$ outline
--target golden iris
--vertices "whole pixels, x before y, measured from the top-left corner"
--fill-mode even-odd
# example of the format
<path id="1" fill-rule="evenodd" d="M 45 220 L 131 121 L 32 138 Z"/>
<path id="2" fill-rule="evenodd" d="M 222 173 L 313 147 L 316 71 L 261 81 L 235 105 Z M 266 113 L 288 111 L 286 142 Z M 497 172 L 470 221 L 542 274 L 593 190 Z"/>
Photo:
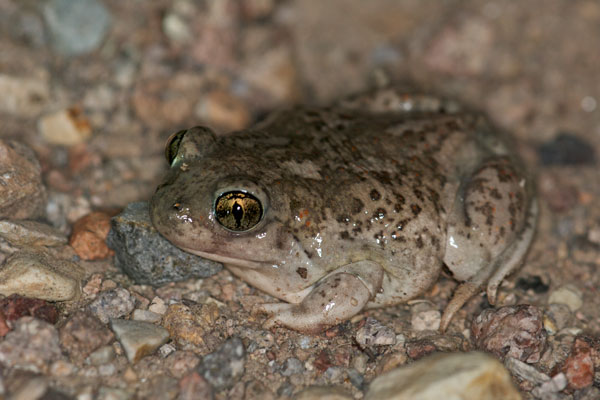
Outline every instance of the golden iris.
<path id="1" fill-rule="evenodd" d="M 261 202 L 254 196 L 248 193 L 240 191 L 233 191 L 224 193 L 217 198 L 215 205 L 215 215 L 218 222 L 227 229 L 237 232 L 241 232 L 249 230 L 258 224 L 262 217 L 263 209 Z"/>

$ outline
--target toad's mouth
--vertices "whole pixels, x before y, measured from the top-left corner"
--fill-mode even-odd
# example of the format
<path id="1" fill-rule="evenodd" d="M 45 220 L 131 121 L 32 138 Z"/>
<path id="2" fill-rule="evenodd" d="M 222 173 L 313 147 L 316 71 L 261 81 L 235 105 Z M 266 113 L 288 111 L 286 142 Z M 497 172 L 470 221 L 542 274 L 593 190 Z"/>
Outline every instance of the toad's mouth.
<path id="1" fill-rule="evenodd" d="M 180 248 L 189 253 L 194 254 L 207 259 L 215 261 L 220 262 L 226 265 L 233 265 L 239 267 L 254 269 L 258 269 L 264 267 L 265 264 L 271 264 L 268 262 L 251 260 L 232 257 L 211 253 L 195 250 L 183 247 Z"/>

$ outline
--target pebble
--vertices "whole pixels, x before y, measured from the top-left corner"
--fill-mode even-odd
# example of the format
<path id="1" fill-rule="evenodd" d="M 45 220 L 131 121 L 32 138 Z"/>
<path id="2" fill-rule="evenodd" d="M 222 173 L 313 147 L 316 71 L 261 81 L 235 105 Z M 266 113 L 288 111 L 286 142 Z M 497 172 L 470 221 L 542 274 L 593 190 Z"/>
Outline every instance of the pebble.
<path id="1" fill-rule="evenodd" d="M 79 0 L 75 2 L 68 0 L 51 0 L 43 4 L 43 16 L 51 37 L 53 46 L 59 53 L 69 56 L 88 53 L 95 50 L 102 42 L 111 24 L 111 17 L 108 11 L 100 0 Z"/>
<path id="2" fill-rule="evenodd" d="M 73 107 L 74 108 L 63 109 L 53 113 L 45 115 L 39 120 L 38 129 L 42 137 L 47 143 L 55 145 L 70 146 L 85 142 L 91 137 L 92 131 L 90 123 L 79 108 Z"/>
<path id="3" fill-rule="evenodd" d="M 58 332 L 54 326 L 44 321 L 31 317 L 27 316 L 16 321 L 13 331 L 9 332 L 0 343 L 0 364 L 7 368 L 18 368 L 31 371 L 37 373 L 47 373 L 51 363 L 63 357 L 59 343 Z"/>
<path id="4" fill-rule="evenodd" d="M 229 339 L 216 351 L 205 356 L 202 361 L 197 370 L 213 387 L 217 391 L 232 387 L 239 379 L 243 375 L 246 355 L 244 346 L 240 338 L 234 337 Z"/>
<path id="5" fill-rule="evenodd" d="M 81 279 L 83 272 L 77 264 L 64 260 L 55 259 L 43 253 L 17 252 L 8 258 L 0 268 L 0 294 L 7 296 L 14 294 L 51 301 L 64 301 L 73 299 L 80 294 Z"/>
<path id="6" fill-rule="evenodd" d="M 586 339 L 582 337 L 577 337 L 574 342 L 570 354 L 562 366 L 562 371 L 565 374 L 570 388 L 576 390 L 591 386 L 594 382 L 594 376 L 595 370 L 592 355 L 592 348 Z"/>
<path id="7" fill-rule="evenodd" d="M 548 304 L 563 304 L 567 305 L 572 312 L 577 311 L 583 304 L 582 295 L 580 290 L 576 287 L 572 285 L 568 284 L 556 289 L 550 293 L 548 300 Z"/>
<path id="8" fill-rule="evenodd" d="M 148 322 L 153 323 L 157 323 L 162 319 L 162 315 L 153 312 L 148 310 L 136 309 L 135 309 L 132 314 L 132 319 L 138 321 Z"/>
<path id="9" fill-rule="evenodd" d="M 164 301 L 159 297 L 157 296 L 152 299 L 152 301 L 149 306 L 148 309 L 153 312 L 161 315 L 165 314 L 167 310 L 167 306 Z"/>
<path id="10" fill-rule="evenodd" d="M 147 202 L 130 203 L 121 214 L 111 219 L 111 229 L 106 242 L 115 252 L 115 264 L 135 281 L 138 283 L 159 286 L 171 282 L 186 280 L 190 278 L 202 278 L 212 276 L 223 268 L 221 264 L 185 252 L 175 247 L 160 235 L 153 226 L 150 220 Z"/>
<path id="11" fill-rule="evenodd" d="M 294 397 L 294 400 L 352 400 L 353 398 L 347 391 L 340 387 L 332 386 L 312 386 L 308 388 L 303 390 Z"/>
<path id="12" fill-rule="evenodd" d="M 109 345 L 105 345 L 96 350 L 89 355 L 88 358 L 91 365 L 98 366 L 111 362 L 115 357 L 115 351 L 113 347 Z"/>
<path id="13" fill-rule="evenodd" d="M 296 374 L 302 373 L 304 371 L 304 367 L 302 362 L 298 359 L 294 357 L 287 358 L 283 365 L 281 370 L 281 374 L 284 376 L 290 376 Z"/>
<path id="14" fill-rule="evenodd" d="M 364 325 L 358 329 L 355 338 L 358 344 L 363 347 L 377 345 L 394 345 L 396 342 L 396 335 L 394 330 L 390 327 L 382 324 L 375 319 L 368 317 L 365 321 Z"/>
<path id="15" fill-rule="evenodd" d="M 58 317 L 58 311 L 54 305 L 50 304 L 43 300 L 24 297 L 17 295 L 12 295 L 8 297 L 0 300 L 0 325 L 0 337 L 3 337 L 10 329 L 11 323 L 25 316 L 32 316 L 52 324 L 56 324 Z"/>
<path id="16" fill-rule="evenodd" d="M 34 117 L 43 110 L 50 98 L 50 87 L 47 79 L 36 77 L 17 77 L 8 75 L 0 74 L 0 93 L 3 93 L 0 97 L 0 111 L 4 113 L 10 114 L 22 117 Z"/>
<path id="17" fill-rule="evenodd" d="M 169 332 L 173 340 L 181 344 L 188 343 L 195 345 L 199 345 L 204 344 L 204 340 L 203 336 L 206 332 L 205 328 L 207 324 L 201 319 L 200 314 L 197 309 L 193 309 L 181 303 L 177 303 L 169 306 L 163 318 L 162 324 Z"/>
<path id="18" fill-rule="evenodd" d="M 70 357 L 73 360 L 80 363 L 96 350 L 107 345 L 113 341 L 114 337 L 113 333 L 95 317 L 87 312 L 79 311 L 70 317 L 60 329 L 59 333 L 61 346 Z"/>
<path id="19" fill-rule="evenodd" d="M 93 212 L 86 215 L 75 222 L 73 226 L 69 242 L 79 257 L 85 260 L 102 260 L 115 254 L 106 244 L 106 238 L 110 230 L 110 215 L 103 212 Z"/>
<path id="20" fill-rule="evenodd" d="M 138 321 L 132 321 L 120 319 L 111 319 L 110 325 L 117 339 L 123 347 L 128 359 L 131 363 L 135 363 L 145 356 L 154 352 L 154 351 L 169 340 L 169 332 L 162 327 L 151 323 Z"/>
<path id="21" fill-rule="evenodd" d="M 460 351 L 463 347 L 463 339 L 459 336 L 434 334 L 421 338 L 417 338 L 409 340 L 405 343 L 406 353 L 411 359 L 418 359 L 424 357 L 424 356 L 436 351 L 453 352 Z"/>
<path id="22" fill-rule="evenodd" d="M 433 355 L 408 365 L 395 369 L 377 377 L 371 383 L 365 399 L 369 400 L 392 399 L 396 400 L 411 399 L 428 400 L 439 399 L 441 393 L 446 398 L 459 398 L 463 400 L 520 400 L 521 396 L 512 383 L 510 375 L 506 369 L 494 358 L 486 354 L 477 352 L 467 353 L 441 353 Z"/>
<path id="23" fill-rule="evenodd" d="M 411 318 L 411 325 L 414 330 L 419 331 L 429 330 L 438 331 L 441 321 L 441 314 L 439 310 L 427 310 L 414 313 Z"/>
<path id="24" fill-rule="evenodd" d="M 35 219 L 43 216 L 47 197 L 46 190 L 42 182 L 41 167 L 32 150 L 20 142 L 0 140 L 0 191 L 0 219 Z"/>
<path id="25" fill-rule="evenodd" d="M 135 304 L 135 299 L 125 288 L 117 288 L 112 290 L 102 292 L 98 296 L 88 307 L 93 314 L 104 323 L 108 323 L 110 319 L 124 317 L 128 315 L 133 311 Z"/>
<path id="26" fill-rule="evenodd" d="M 562 372 L 555 375 L 550 379 L 532 390 L 532 394 L 543 399 L 548 397 L 565 389 L 567 385 L 567 380 L 565 375 Z"/>
<path id="27" fill-rule="evenodd" d="M 63 245 L 67 243 L 67 239 L 65 235 L 60 232 L 49 225 L 35 221 L 23 220 L 18 221 L 8 220 L 4 220 L 0 222 L 0 236 L 14 246 L 20 247 L 33 246 L 44 246 L 51 247 Z"/>
<path id="28" fill-rule="evenodd" d="M 545 317 L 551 318 L 556 327 L 557 331 L 559 331 L 569 326 L 573 323 L 573 314 L 570 309 L 566 304 L 554 303 L 547 306 L 545 310 Z"/>
<path id="29" fill-rule="evenodd" d="M 129 400 L 133 398 L 133 395 L 124 389 L 107 387 L 108 386 L 101 386 L 98 390 L 96 400 Z"/>
<path id="30" fill-rule="evenodd" d="M 509 356 L 505 358 L 504 363 L 505 367 L 512 373 L 521 379 L 531 382 L 538 385 L 550 381 L 551 377 L 546 374 L 537 370 L 535 367 L 517 359 Z"/>
<path id="31" fill-rule="evenodd" d="M 518 305 L 516 306 L 507 306 L 496 309 L 486 309 L 473 321 L 471 331 L 475 345 L 479 348 L 492 353 L 501 359 L 508 356 L 529 363 L 534 363 L 539 361 L 546 344 L 547 335 L 543 325 L 543 311 L 531 305 Z"/>
<path id="32" fill-rule="evenodd" d="M 214 399 L 212 387 L 201 375 L 196 372 L 191 372 L 179 380 L 179 395 L 178 400 Z"/>
<path id="33" fill-rule="evenodd" d="M 594 165 L 596 157 L 593 146 L 588 143 L 578 136 L 567 132 L 561 132 L 551 141 L 540 145 L 538 149 L 538 155 L 541 161 L 542 165 Z"/>
<path id="34" fill-rule="evenodd" d="M 176 378 L 182 378 L 196 368 L 200 362 L 200 358 L 190 351 L 184 351 L 180 350 L 172 353 L 165 359 L 164 364 L 168 371 Z"/>

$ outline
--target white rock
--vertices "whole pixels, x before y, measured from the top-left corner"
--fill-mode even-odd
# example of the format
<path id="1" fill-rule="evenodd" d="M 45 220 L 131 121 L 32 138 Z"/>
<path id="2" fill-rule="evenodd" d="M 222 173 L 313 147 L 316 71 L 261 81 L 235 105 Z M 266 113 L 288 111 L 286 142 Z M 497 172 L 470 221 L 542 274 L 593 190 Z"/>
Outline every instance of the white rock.
<path id="1" fill-rule="evenodd" d="M 145 356 L 154 352 L 154 351 L 169 340 L 169 333 L 165 328 L 146 322 L 125 320 L 121 319 L 111 319 L 110 324 L 115 336 L 122 346 L 130 362 L 136 362 Z"/>
<path id="2" fill-rule="evenodd" d="M 7 296 L 14 294 L 51 301 L 64 301 L 73 299 L 80 294 L 81 279 L 84 273 L 77 264 L 64 260 L 55 259 L 41 253 L 20 252 L 12 255 L 0 268 L 0 294 Z"/>
<path id="3" fill-rule="evenodd" d="M 148 322 L 152 323 L 156 323 L 160 321 L 162 317 L 162 315 L 156 313 L 148 310 L 136 309 L 135 309 L 132 314 L 132 319 L 138 321 Z"/>
<path id="4" fill-rule="evenodd" d="M 431 330 L 436 331 L 438 330 L 441 322 L 441 314 L 439 310 L 428 310 L 414 313 L 411 318 L 411 324 L 413 329 L 417 331 Z"/>
<path id="5" fill-rule="evenodd" d="M 573 285 L 565 285 L 554 290 L 550 295 L 548 300 L 548 304 L 563 304 L 567 305 L 572 312 L 578 310 L 583 304 L 581 291 Z"/>
<path id="6" fill-rule="evenodd" d="M 480 352 L 471 352 L 467 353 L 438 353 L 406 366 L 395 369 L 380 376 L 373 381 L 364 400 L 380 400 L 384 399 L 405 400 L 436 400 L 441 399 L 482 400 L 520 400 L 521 396 L 511 381 L 510 375 L 500 362 L 488 355 Z"/>
<path id="7" fill-rule="evenodd" d="M 70 108 L 61 110 L 52 114 L 46 115 L 40 119 L 38 127 L 42 136 L 48 143 L 60 145 L 69 146 L 84 142 L 91 136 L 91 127 L 88 121 L 77 108 Z"/>

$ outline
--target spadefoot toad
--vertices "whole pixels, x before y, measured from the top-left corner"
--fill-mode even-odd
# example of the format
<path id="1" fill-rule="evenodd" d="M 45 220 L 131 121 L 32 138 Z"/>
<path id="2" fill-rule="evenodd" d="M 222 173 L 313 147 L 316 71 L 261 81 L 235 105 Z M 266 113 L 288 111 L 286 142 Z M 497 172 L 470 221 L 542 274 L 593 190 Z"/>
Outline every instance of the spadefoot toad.
<path id="1" fill-rule="evenodd" d="M 479 114 L 465 112 L 453 103 L 425 95 L 408 95 L 396 89 L 384 89 L 349 99 L 327 108 L 300 107 L 276 113 L 251 129 L 220 136 L 201 126 L 175 133 L 167 144 L 166 155 L 171 167 L 163 183 L 157 189 L 151 201 L 151 217 L 157 230 L 180 249 L 223 263 L 234 275 L 286 303 L 263 304 L 261 310 L 271 315 L 265 326 L 281 325 L 307 332 L 316 332 L 356 315 L 363 309 L 398 304 L 424 293 L 437 279 L 442 269 L 461 282 L 442 315 L 441 329 L 445 330 L 454 314 L 471 297 L 487 286 L 488 302 L 494 304 L 499 283 L 518 266 L 531 243 L 538 211 L 531 183 L 514 154 Z"/>

